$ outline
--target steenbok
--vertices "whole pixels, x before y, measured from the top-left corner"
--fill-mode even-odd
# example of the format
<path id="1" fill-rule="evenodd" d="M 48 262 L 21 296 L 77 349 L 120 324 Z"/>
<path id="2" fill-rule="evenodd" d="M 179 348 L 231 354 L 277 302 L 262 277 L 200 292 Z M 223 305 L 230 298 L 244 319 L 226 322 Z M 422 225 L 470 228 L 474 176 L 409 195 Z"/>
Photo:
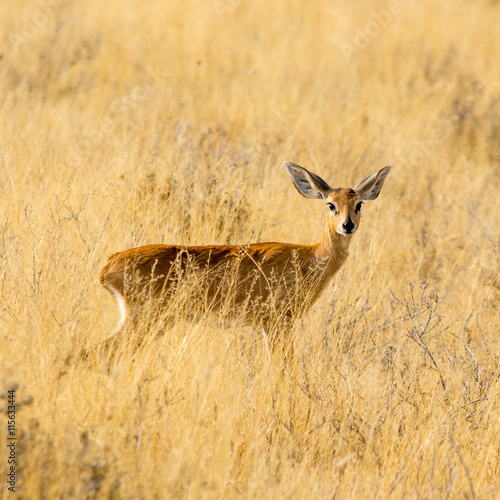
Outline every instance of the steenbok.
<path id="1" fill-rule="evenodd" d="M 305 197 L 322 200 L 328 209 L 325 231 L 320 241 L 313 245 L 304 245 L 272 242 L 240 245 L 194 246 L 166 245 L 148 245 L 120 252 L 111 256 L 99 276 L 101 284 L 112 294 L 118 304 L 121 314 L 119 326 L 106 343 L 114 342 L 129 320 L 133 324 L 140 318 L 145 318 L 148 312 L 155 311 L 155 317 L 168 321 L 179 315 L 189 318 L 198 317 L 214 311 L 222 318 L 238 317 L 249 323 L 267 328 L 273 323 L 281 327 L 287 325 L 309 308 L 348 257 L 348 249 L 352 236 L 358 229 L 363 201 L 376 199 L 390 170 L 389 166 L 365 178 L 353 188 L 332 188 L 318 176 L 293 163 L 285 162 L 284 166 L 297 190 Z"/>

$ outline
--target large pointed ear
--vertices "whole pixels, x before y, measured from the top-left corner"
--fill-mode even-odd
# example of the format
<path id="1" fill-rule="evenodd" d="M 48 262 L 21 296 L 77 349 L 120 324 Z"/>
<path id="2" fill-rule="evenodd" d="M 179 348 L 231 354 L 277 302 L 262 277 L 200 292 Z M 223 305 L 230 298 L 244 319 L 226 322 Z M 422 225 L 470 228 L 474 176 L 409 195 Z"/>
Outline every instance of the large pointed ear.
<path id="1" fill-rule="evenodd" d="M 378 172 L 368 176 L 361 181 L 353 188 L 360 196 L 364 200 L 373 200 L 377 198 L 381 190 L 385 180 L 390 171 L 391 167 L 388 166 L 383 168 Z"/>
<path id="2" fill-rule="evenodd" d="M 290 162 L 284 162 L 284 166 L 287 172 L 290 176 L 294 185 L 300 194 L 308 198 L 312 198 L 325 199 L 332 189 L 325 181 L 318 176 L 295 164 Z"/>

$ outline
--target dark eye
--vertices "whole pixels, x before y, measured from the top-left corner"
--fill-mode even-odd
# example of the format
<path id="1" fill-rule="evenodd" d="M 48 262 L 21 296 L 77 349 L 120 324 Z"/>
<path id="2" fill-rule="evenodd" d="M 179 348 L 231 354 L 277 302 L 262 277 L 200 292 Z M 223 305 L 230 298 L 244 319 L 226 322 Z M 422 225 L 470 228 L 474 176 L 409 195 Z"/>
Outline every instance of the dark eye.
<path id="1" fill-rule="evenodd" d="M 355 213 L 358 214 L 360 213 L 363 202 L 361 201 L 360 201 L 356 204 L 355 209 Z"/>
<path id="2" fill-rule="evenodd" d="M 328 202 L 329 209 L 335 214 L 337 214 L 338 210 L 336 204 L 332 202 Z"/>

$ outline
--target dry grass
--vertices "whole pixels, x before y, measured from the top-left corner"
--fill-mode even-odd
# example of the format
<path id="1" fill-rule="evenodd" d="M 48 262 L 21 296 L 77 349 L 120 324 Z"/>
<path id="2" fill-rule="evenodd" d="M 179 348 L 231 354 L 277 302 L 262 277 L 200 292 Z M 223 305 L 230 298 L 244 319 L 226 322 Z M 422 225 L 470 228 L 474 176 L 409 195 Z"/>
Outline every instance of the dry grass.
<path id="1" fill-rule="evenodd" d="M 354 2 L 174 1 L 27 1 L 0 5 L 2 53 L 0 63 L 0 164 L 0 387 L 3 395 L 16 383 L 18 403 L 17 490 L 23 498 L 492 498 L 500 495 L 500 375 L 499 186 L 500 158 L 499 3 L 491 1 Z M 284 370 L 280 349 L 269 357 L 259 332 L 235 326 L 222 329 L 183 322 L 136 353 L 126 343 L 110 366 L 98 359 L 66 365 L 67 356 L 106 337 L 118 316 L 110 296 L 97 285 L 96 274 L 111 252 L 153 242 L 197 244 L 264 241 L 313 243 L 323 230 L 324 206 L 299 196 L 280 166 L 285 159 L 305 165 L 335 186 L 348 186 L 389 163 L 394 167 L 378 200 L 365 206 L 361 228 L 354 238 L 348 262 L 324 295 L 285 342 L 294 344 L 296 356 Z M 6 449 L 6 421 L 0 430 L 0 449 Z M 6 459 L 0 459 L 0 476 L 5 478 Z M 3 498 L 11 497 L 2 479 Z"/>

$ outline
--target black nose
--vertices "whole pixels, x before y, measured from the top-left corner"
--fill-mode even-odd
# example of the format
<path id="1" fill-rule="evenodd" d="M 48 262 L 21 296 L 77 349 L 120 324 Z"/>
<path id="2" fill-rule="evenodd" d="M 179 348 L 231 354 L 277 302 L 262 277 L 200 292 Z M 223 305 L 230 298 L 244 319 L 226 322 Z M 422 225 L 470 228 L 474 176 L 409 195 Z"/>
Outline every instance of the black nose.
<path id="1" fill-rule="evenodd" d="M 344 230 L 348 233 L 350 233 L 354 228 L 354 224 L 350 218 L 348 220 L 344 222 L 342 226 Z"/>

